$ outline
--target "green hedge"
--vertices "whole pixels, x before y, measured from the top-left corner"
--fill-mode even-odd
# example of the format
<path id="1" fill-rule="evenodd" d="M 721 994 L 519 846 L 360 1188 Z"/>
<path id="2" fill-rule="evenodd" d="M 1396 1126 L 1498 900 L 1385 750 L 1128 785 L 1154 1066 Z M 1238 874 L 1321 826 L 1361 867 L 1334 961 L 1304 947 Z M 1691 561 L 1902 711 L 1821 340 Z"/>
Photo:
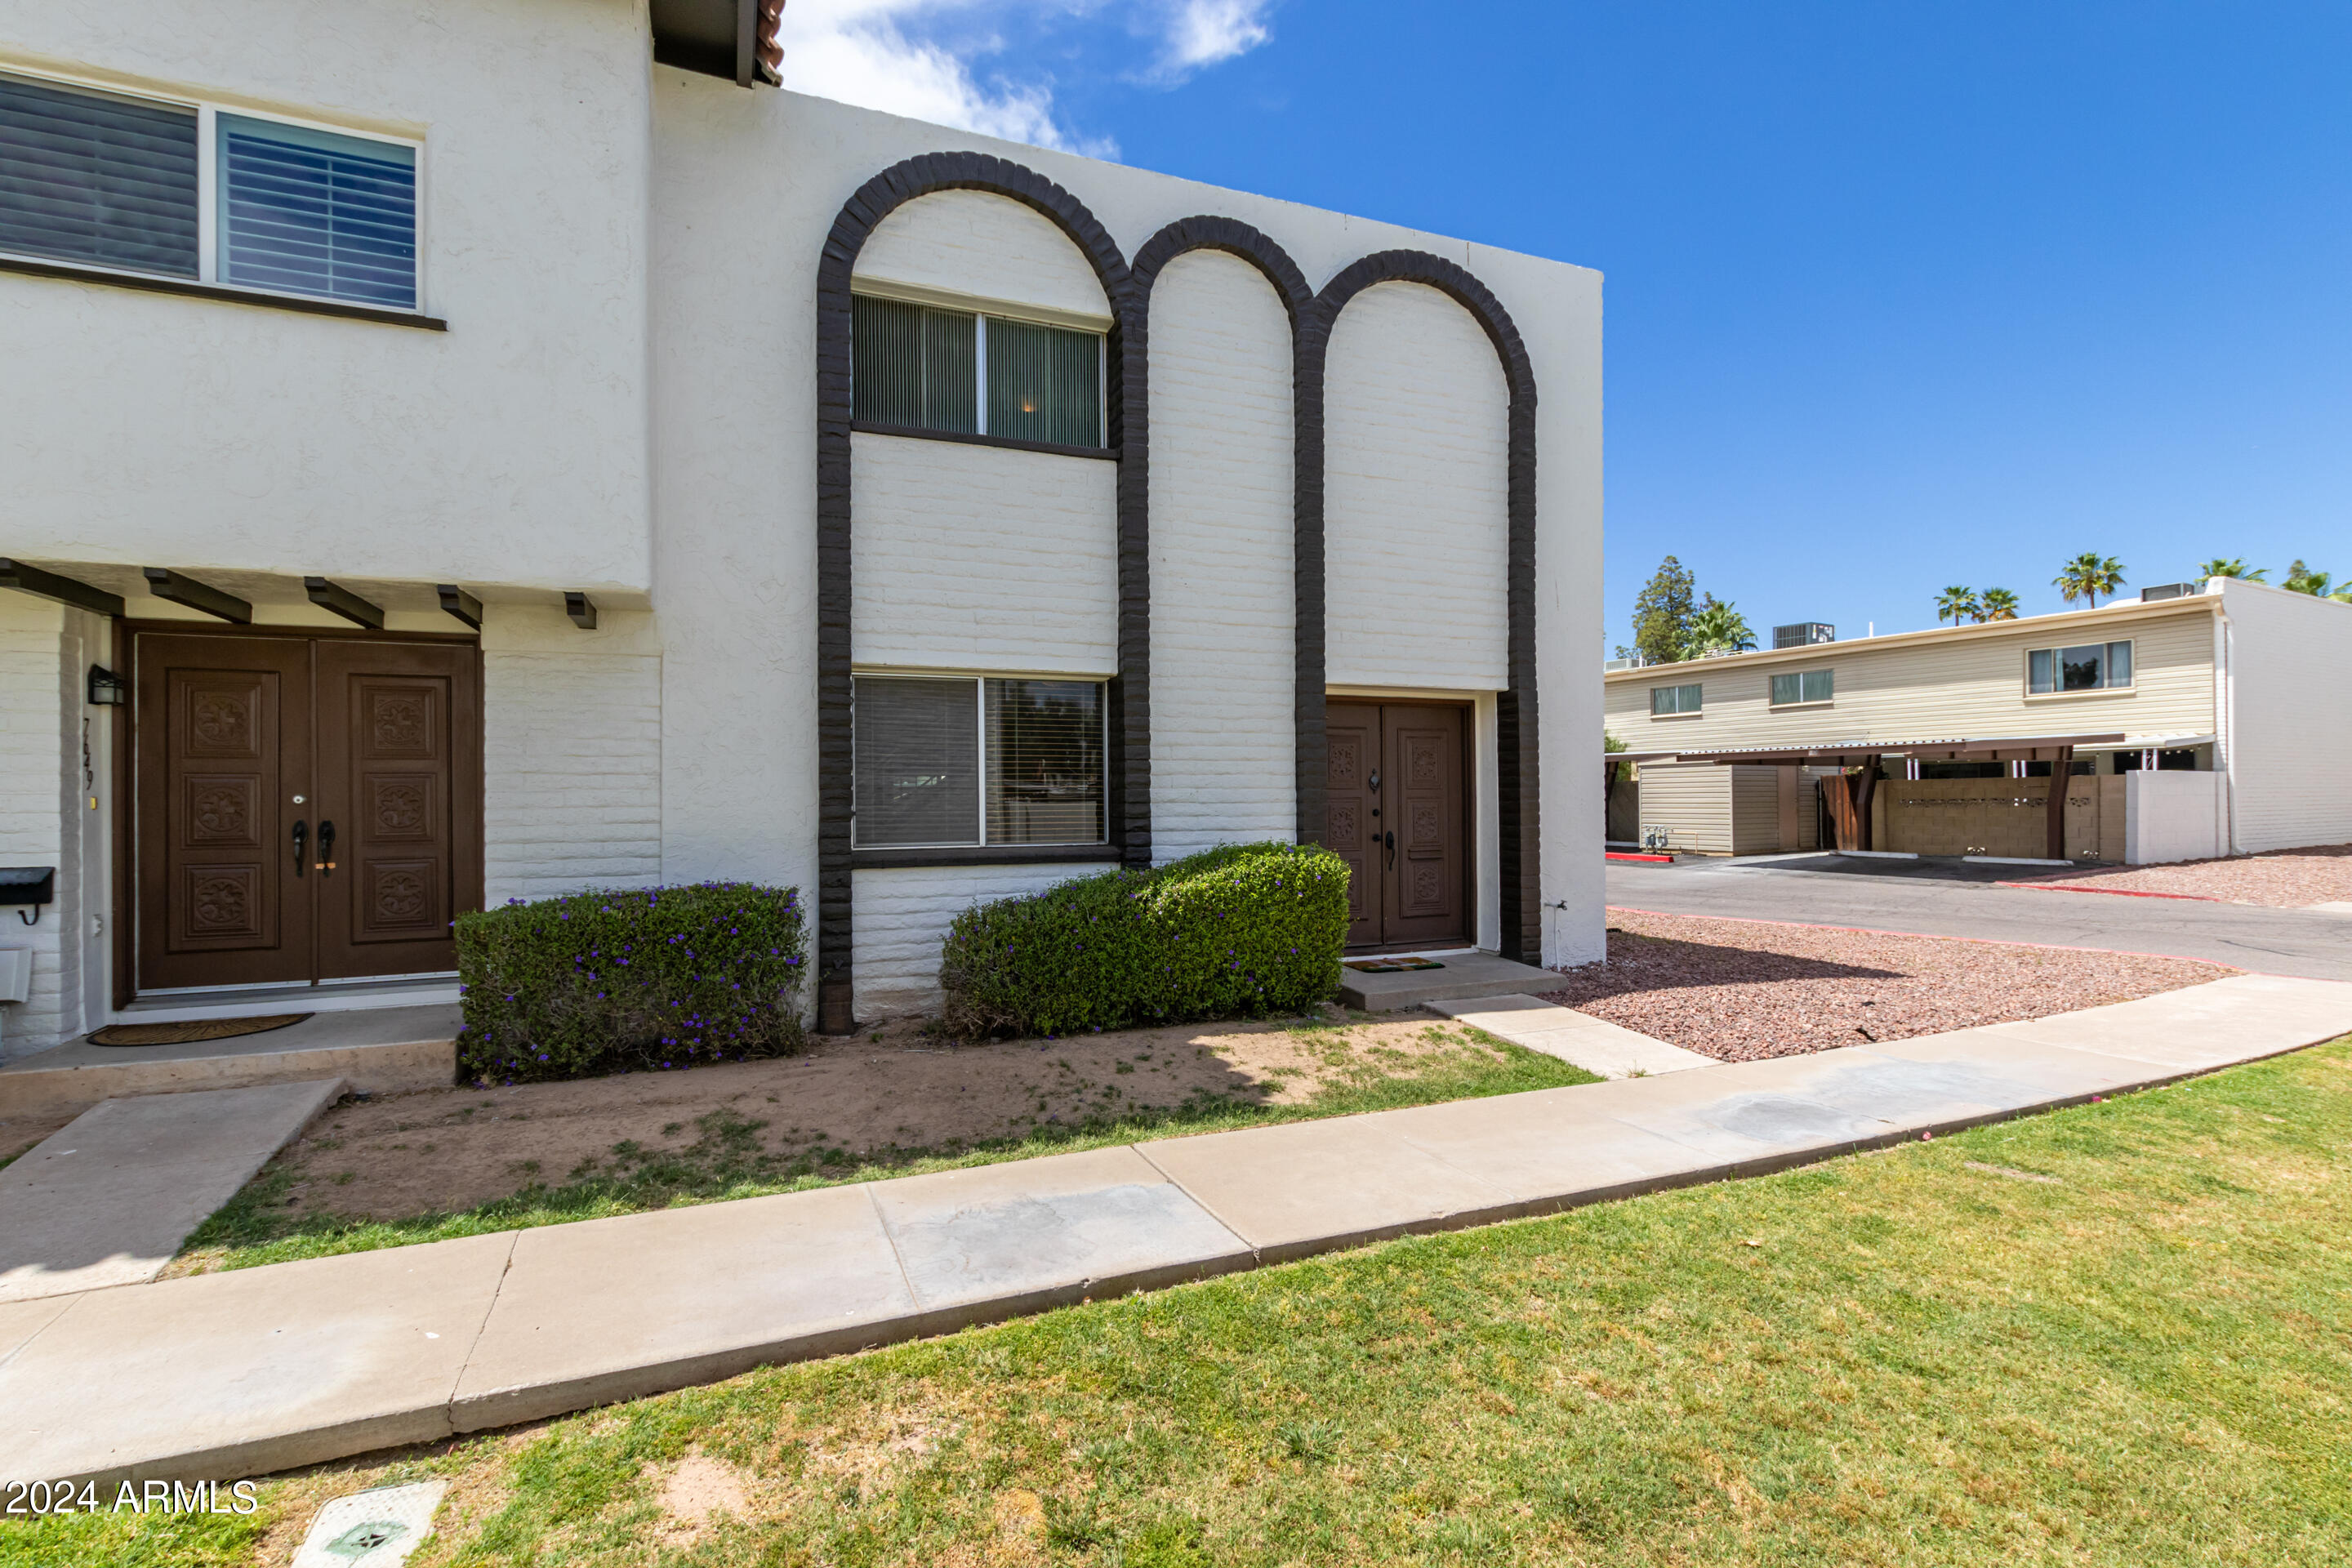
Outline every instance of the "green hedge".
<path id="1" fill-rule="evenodd" d="M 1349 918 L 1348 868 L 1337 856 L 1319 848 L 1272 843 L 1220 847 L 1150 870 L 1115 870 L 1061 883 L 1041 893 L 976 905 L 957 917 L 944 943 L 941 972 L 950 1029 L 962 1035 L 1046 1034 L 1302 1010 L 1334 995 Z"/>
<path id="2" fill-rule="evenodd" d="M 557 1079 L 789 1054 L 802 1047 L 800 1000 L 806 967 L 803 910 L 796 890 L 740 883 L 707 883 L 669 888 L 593 891 L 461 915 L 455 923 L 465 1023 L 457 1046 L 460 1077 L 490 1082 Z"/>

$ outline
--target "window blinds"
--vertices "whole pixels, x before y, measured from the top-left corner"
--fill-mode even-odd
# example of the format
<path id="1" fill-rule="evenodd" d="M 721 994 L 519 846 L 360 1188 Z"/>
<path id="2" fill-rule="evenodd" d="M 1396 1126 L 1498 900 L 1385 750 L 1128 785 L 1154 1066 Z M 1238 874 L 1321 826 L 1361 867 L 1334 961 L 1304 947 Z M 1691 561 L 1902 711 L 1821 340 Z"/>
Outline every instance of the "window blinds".
<path id="1" fill-rule="evenodd" d="M 987 324 L 988 434 L 1008 437 L 1091 447 L 1101 446 L 1101 338 L 1096 334 L 991 317 Z"/>
<path id="2" fill-rule="evenodd" d="M 229 283 L 408 309 L 415 304 L 415 161 L 413 148 L 224 114 L 219 117 L 221 231 L 219 277 Z"/>
<path id="3" fill-rule="evenodd" d="M 860 678 L 854 680 L 855 843 L 861 847 L 976 844 L 980 830 L 979 732 L 976 684 L 971 679 Z"/>
<path id="4" fill-rule="evenodd" d="M 978 431 L 976 319 L 973 315 L 866 296 L 853 297 L 853 417 L 861 422 L 970 434 Z"/>
<path id="5" fill-rule="evenodd" d="M 0 249 L 115 268 L 192 278 L 198 274 L 198 117 L 193 110 L 137 102 L 98 93 L 62 89 L 0 75 Z"/>

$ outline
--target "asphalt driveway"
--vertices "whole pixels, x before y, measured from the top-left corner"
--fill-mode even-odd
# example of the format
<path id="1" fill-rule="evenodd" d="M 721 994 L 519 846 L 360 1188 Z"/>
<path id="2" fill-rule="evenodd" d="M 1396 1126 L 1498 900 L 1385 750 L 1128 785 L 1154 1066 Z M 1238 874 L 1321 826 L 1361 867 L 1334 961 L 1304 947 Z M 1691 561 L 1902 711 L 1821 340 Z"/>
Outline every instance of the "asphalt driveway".
<path id="1" fill-rule="evenodd" d="M 1812 855 L 1797 859 L 1685 860 L 1666 866 L 1612 861 L 1606 868 L 1610 904 L 1664 913 L 1784 921 L 1883 931 L 2044 943 L 2210 960 L 2261 973 L 2352 981 L 2352 916 L 2244 905 L 1998 885 L 2033 879 L 2034 868 L 1969 865 L 1948 861 L 1853 860 Z"/>

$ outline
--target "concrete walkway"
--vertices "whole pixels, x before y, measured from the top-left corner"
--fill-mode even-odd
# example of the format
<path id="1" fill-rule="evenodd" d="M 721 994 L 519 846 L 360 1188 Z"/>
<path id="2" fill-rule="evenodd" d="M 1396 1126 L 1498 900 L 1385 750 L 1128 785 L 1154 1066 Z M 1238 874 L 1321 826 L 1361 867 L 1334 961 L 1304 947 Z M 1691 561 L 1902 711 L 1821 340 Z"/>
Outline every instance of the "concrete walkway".
<path id="1" fill-rule="evenodd" d="M 190 1278 L 0 1307 L 0 1479 L 235 1478 L 518 1422 L 725 1377 L 759 1364 L 839 1353 L 1079 1300 L 1251 1268 L 1372 1240 L 1549 1212 L 1634 1193 L 1759 1172 L 2160 1082 L 2352 1033 L 2352 984 L 2248 976 L 2048 1020 L 1579 1087 L 1223 1133 Z"/>
<path id="2" fill-rule="evenodd" d="M 1608 1079 L 1645 1076 L 1717 1066 L 1714 1059 L 1564 1006 L 1525 994 L 1507 994 L 1465 1001 L 1433 1001 L 1423 1005 L 1463 1023 Z"/>
<path id="3" fill-rule="evenodd" d="M 267 1162 L 344 1091 L 341 1079 L 110 1100 L 85 1112 L 0 1172 L 0 1302 L 28 1300 L 152 1280 L 175 1255 L 189 1234 L 246 1185 Z"/>

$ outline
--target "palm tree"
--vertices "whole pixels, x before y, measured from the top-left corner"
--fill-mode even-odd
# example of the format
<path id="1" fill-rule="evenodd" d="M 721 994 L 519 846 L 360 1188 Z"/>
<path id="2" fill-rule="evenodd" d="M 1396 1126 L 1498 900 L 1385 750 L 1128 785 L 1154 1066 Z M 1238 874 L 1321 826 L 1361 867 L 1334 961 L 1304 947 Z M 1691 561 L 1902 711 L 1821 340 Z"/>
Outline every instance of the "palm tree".
<path id="1" fill-rule="evenodd" d="M 2242 558 L 2225 559 L 2217 558 L 2201 563 L 2198 568 L 2200 588 L 2215 576 L 2252 582 L 2266 582 L 2268 570 L 2250 568 Z"/>
<path id="2" fill-rule="evenodd" d="M 2014 593 L 2005 588 L 1994 587 L 1983 590 L 1978 600 L 1977 618 L 1980 622 L 1996 622 L 2018 619 L 2019 600 Z"/>
<path id="3" fill-rule="evenodd" d="M 1689 628 L 1690 645 L 1695 655 L 1706 657 L 1751 651 L 1759 646 L 1751 628 L 1731 603 L 1717 601 L 1708 595 L 1691 618 Z"/>
<path id="4" fill-rule="evenodd" d="M 2100 594 L 2112 595 L 2124 583 L 2126 567 L 2116 558 L 2100 556 L 2095 552 L 2085 552 L 2066 563 L 2060 575 L 2052 581 L 2071 606 L 2077 599 L 2087 597 L 2093 609 L 2097 607 Z"/>
<path id="5" fill-rule="evenodd" d="M 1939 624 L 1948 618 L 1956 626 L 1966 616 L 1979 616 L 1979 603 L 1975 591 L 1968 587 L 1956 585 L 1946 588 L 1936 600 Z"/>
<path id="6" fill-rule="evenodd" d="M 2304 561 L 2297 559 L 2291 563 L 2287 575 L 2281 586 L 2287 591 L 2326 597 L 2331 596 L 2332 574 L 2308 568 Z"/>

